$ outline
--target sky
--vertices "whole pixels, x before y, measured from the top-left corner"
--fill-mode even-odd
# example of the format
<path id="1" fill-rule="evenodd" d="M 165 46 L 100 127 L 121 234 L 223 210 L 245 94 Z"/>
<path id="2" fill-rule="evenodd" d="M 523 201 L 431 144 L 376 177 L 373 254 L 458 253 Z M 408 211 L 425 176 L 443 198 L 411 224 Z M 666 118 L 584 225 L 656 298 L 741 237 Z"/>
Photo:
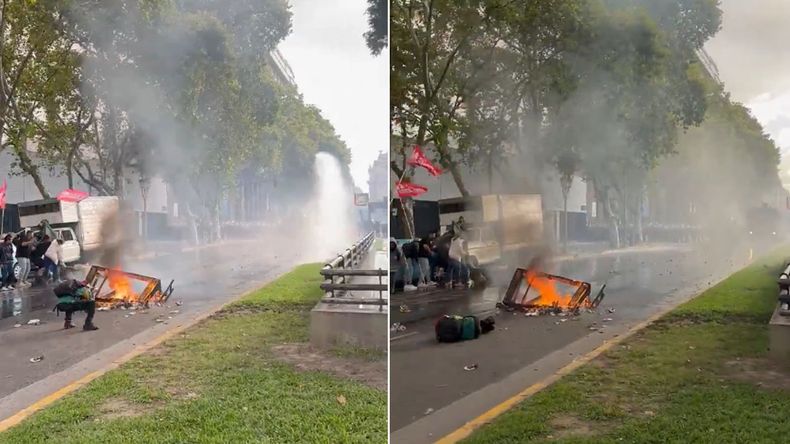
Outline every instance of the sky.
<path id="1" fill-rule="evenodd" d="M 783 152 L 783 170 L 790 169 L 790 44 L 790 0 L 722 0 L 721 5 L 724 14 L 722 29 L 705 47 L 718 66 L 721 78 L 733 98 L 749 107 Z"/>
<path id="2" fill-rule="evenodd" d="M 291 0 L 293 16 L 293 31 L 279 48 L 292 68 L 300 91 L 306 103 L 317 106 L 331 123 L 352 152 L 351 172 L 356 186 L 367 192 L 368 169 L 381 151 L 388 151 L 389 141 L 389 61 L 386 49 L 378 57 L 373 57 L 366 45 L 363 35 L 368 29 L 366 12 L 367 4 L 366 0 Z"/>

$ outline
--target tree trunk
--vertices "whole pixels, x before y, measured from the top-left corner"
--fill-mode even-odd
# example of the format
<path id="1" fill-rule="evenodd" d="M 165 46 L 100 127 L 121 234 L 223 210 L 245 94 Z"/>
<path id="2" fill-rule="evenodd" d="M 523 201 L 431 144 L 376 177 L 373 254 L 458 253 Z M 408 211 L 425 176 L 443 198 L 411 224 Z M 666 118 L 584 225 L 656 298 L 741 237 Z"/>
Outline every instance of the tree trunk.
<path id="1" fill-rule="evenodd" d="M 489 150 L 488 155 L 488 163 L 487 167 L 488 173 L 488 193 L 493 194 L 492 178 L 493 176 L 493 152 Z"/>
<path id="2" fill-rule="evenodd" d="M 187 202 L 184 206 L 188 226 L 190 231 L 191 239 L 193 245 L 200 245 L 200 238 L 197 223 L 197 219 L 192 210 L 190 205 Z"/>
<path id="3" fill-rule="evenodd" d="M 219 242 L 221 239 L 221 217 L 220 212 L 219 201 L 216 201 L 213 207 L 214 211 L 213 212 L 213 232 L 212 234 L 213 240 Z"/>
<path id="4" fill-rule="evenodd" d="M 568 235 L 568 221 L 567 202 L 568 194 L 563 192 L 563 253 L 567 253 Z"/>
<path id="5" fill-rule="evenodd" d="M 607 220 L 609 224 L 610 244 L 612 248 L 619 249 L 621 244 L 620 237 L 620 233 L 618 225 L 617 217 L 611 203 L 610 192 L 607 190 L 604 197 L 605 201 L 605 205 L 607 214 Z"/>
<path id="6" fill-rule="evenodd" d="M 27 141 L 23 139 L 22 146 L 13 145 L 13 148 L 19 160 L 19 166 L 23 172 L 30 176 L 33 180 L 35 185 L 43 199 L 49 199 L 50 197 L 38 171 L 38 167 L 33 162 L 28 155 L 25 147 Z"/>

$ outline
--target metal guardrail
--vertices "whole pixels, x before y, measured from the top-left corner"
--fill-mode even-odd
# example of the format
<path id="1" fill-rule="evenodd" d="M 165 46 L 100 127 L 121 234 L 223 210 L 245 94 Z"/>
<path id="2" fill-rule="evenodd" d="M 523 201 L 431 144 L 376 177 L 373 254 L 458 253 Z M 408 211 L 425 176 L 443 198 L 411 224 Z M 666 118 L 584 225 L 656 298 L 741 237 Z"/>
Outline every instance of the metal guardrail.
<path id="1" fill-rule="evenodd" d="M 388 270 L 364 270 L 354 269 L 362 262 L 369 251 L 375 238 L 374 233 L 370 232 L 356 243 L 325 265 L 319 273 L 326 279 L 320 286 L 330 297 L 326 297 L 321 301 L 340 304 L 378 305 L 381 312 L 387 303 L 384 299 L 384 292 L 388 291 L 388 286 L 382 282 L 382 277 L 387 275 Z M 370 291 L 379 293 L 379 297 L 375 299 L 369 298 L 345 298 L 335 293 L 344 293 L 348 291 Z M 347 282 L 347 278 L 356 276 L 363 277 L 378 277 L 379 284 L 353 284 Z"/>

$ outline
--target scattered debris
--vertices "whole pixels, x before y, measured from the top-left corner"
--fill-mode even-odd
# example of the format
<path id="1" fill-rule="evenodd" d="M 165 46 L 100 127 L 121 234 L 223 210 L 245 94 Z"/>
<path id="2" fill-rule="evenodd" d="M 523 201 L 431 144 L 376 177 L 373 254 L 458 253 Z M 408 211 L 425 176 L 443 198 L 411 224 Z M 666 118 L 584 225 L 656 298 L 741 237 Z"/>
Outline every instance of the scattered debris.
<path id="1" fill-rule="evenodd" d="M 180 306 L 184 303 L 180 300 L 179 300 L 175 302 L 176 306 Z"/>
<path id="2" fill-rule="evenodd" d="M 467 371 L 473 371 L 478 369 L 478 364 L 472 364 L 464 367 L 464 370 Z"/>
<path id="3" fill-rule="evenodd" d="M 347 401 L 344 395 L 340 395 L 336 397 L 337 402 L 341 405 L 345 406 L 347 403 Z"/>
<path id="4" fill-rule="evenodd" d="M 434 412 L 434 409 L 433 408 L 429 408 L 425 411 L 424 415 L 429 415 Z"/>
<path id="5" fill-rule="evenodd" d="M 40 325 L 41 323 L 40 319 L 32 319 L 27 322 L 27 325 Z"/>
<path id="6" fill-rule="evenodd" d="M 18 323 L 17 322 L 14 326 L 14 328 L 18 328 L 22 327 L 22 324 Z"/>
<path id="7" fill-rule="evenodd" d="M 401 305 L 399 308 L 401 313 L 410 313 L 411 311 L 411 309 L 406 305 Z"/>
<path id="8" fill-rule="evenodd" d="M 614 308 L 609 308 L 608 307 L 607 312 L 611 314 L 616 312 L 616 309 Z"/>
<path id="9" fill-rule="evenodd" d="M 110 309 L 110 307 L 106 306 L 101 306 L 103 307 L 99 307 L 98 306 L 97 311 L 109 311 Z"/>
<path id="10" fill-rule="evenodd" d="M 393 323 L 391 327 L 391 332 L 399 332 L 406 331 L 406 326 L 402 324 L 395 322 L 397 323 Z"/>
<path id="11" fill-rule="evenodd" d="M 44 358 L 44 356 L 42 354 L 41 356 L 30 358 L 30 362 L 32 363 L 36 363 L 41 362 Z"/>
<path id="12" fill-rule="evenodd" d="M 179 310 L 173 310 L 168 313 L 172 314 L 177 314 L 181 311 Z"/>
<path id="13" fill-rule="evenodd" d="M 613 318 L 605 318 L 601 321 L 605 322 L 609 322 L 613 321 Z"/>

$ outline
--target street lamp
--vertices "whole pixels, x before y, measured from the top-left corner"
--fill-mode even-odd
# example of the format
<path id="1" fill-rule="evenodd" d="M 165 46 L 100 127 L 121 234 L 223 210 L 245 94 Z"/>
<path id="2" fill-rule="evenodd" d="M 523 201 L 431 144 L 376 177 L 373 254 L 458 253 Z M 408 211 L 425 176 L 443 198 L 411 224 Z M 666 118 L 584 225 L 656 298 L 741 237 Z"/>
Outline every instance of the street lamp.
<path id="1" fill-rule="evenodd" d="M 144 240 L 147 240 L 147 198 L 150 187 L 150 179 L 145 173 L 141 173 L 139 181 L 142 199 L 143 203 L 142 226 L 142 236 Z"/>

